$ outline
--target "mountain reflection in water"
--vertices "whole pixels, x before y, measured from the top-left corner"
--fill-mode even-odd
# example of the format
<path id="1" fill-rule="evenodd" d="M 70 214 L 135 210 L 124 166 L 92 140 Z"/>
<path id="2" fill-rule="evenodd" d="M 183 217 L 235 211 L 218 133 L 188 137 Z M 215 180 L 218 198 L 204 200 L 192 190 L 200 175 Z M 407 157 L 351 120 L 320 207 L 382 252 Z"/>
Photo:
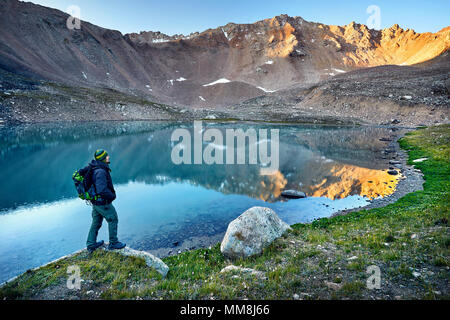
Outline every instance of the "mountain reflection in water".
<path id="1" fill-rule="evenodd" d="M 181 127 L 192 129 L 192 124 L 157 123 L 151 122 L 127 122 L 123 123 L 95 123 L 30 125 L 1 129 L 0 175 L 8 178 L 8 184 L 4 179 L 0 187 L 0 211 L 9 210 L 25 205 L 51 202 L 75 197 L 74 189 L 70 178 L 74 170 L 83 166 L 90 160 L 95 149 L 102 147 L 110 152 L 112 174 L 115 185 L 124 184 L 133 181 L 149 184 L 161 184 L 184 181 L 226 194 L 240 194 L 271 202 L 281 200 L 280 194 L 283 189 L 299 189 L 311 196 L 325 196 L 331 199 L 340 198 L 350 195 L 364 195 L 370 198 L 387 195 L 396 187 L 385 172 L 379 171 L 388 167 L 387 161 L 380 159 L 379 152 L 385 144 L 378 139 L 387 135 L 388 128 L 376 128 L 287 126 L 260 124 L 203 124 L 209 127 L 226 128 L 280 128 L 280 168 L 274 175 L 262 176 L 258 165 L 174 165 L 170 157 L 172 145 L 170 138 L 173 129 Z M 373 186 L 369 186 L 369 181 L 373 181 Z"/>

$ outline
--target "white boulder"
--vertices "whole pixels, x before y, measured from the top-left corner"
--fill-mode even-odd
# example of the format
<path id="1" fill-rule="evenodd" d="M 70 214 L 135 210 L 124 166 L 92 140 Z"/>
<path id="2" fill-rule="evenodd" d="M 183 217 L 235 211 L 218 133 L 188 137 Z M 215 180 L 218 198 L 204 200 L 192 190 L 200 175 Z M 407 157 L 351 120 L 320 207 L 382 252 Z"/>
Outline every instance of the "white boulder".
<path id="1" fill-rule="evenodd" d="M 142 258 L 145 260 L 147 266 L 153 268 L 157 271 L 164 277 L 166 276 L 169 270 L 169 267 L 160 259 L 149 253 L 144 251 L 139 251 L 128 247 L 124 247 L 126 248 L 115 250 L 111 250 L 125 256 L 131 256 L 135 257 Z M 105 245 L 104 247 L 103 245 L 103 249 L 108 250 Z"/>
<path id="2" fill-rule="evenodd" d="M 278 238 L 286 231 L 290 229 L 289 225 L 282 221 L 272 209 L 264 207 L 252 207 L 238 217 L 229 224 L 225 235 L 221 244 L 221 252 L 226 256 L 230 258 L 248 257 L 262 253 L 263 249 L 270 245 L 274 240 Z"/>

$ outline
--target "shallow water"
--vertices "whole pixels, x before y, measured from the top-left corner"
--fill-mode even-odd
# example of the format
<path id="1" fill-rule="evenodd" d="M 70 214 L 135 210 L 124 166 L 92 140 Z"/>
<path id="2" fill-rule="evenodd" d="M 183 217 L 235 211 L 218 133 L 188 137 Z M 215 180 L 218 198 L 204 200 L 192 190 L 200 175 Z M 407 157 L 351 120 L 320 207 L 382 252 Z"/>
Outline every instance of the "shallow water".
<path id="1" fill-rule="evenodd" d="M 114 203 L 119 216 L 119 238 L 133 248 L 155 252 L 162 248 L 171 248 L 175 251 L 188 242 L 206 245 L 205 239 L 216 239 L 224 233 L 229 222 L 252 206 L 266 206 L 275 210 L 282 220 L 292 224 L 329 216 L 339 210 L 364 206 L 369 198 L 388 195 L 395 190 L 396 181 L 386 173 L 387 161 L 380 158 L 380 152 L 386 145 L 380 138 L 390 135 L 389 129 L 372 127 L 309 126 L 242 123 L 203 123 L 204 129 L 217 128 L 225 133 L 225 129 L 279 129 L 279 168 L 270 175 L 261 175 L 261 165 L 205 165 L 175 165 L 171 160 L 171 152 L 174 145 L 170 138 L 175 129 L 183 127 L 193 132 L 193 123 L 147 122 L 105 122 L 101 123 L 43 124 L 0 128 L 0 264 L 0 282 L 27 270 L 84 247 L 91 220 L 90 207 L 77 197 L 71 178 L 73 171 L 87 164 L 97 147 L 107 149 L 111 157 L 111 173 L 118 197 Z M 307 192 L 308 198 L 288 201 L 280 196 L 281 190 L 295 189 Z M 106 221 L 99 234 L 99 239 L 108 240 Z"/>

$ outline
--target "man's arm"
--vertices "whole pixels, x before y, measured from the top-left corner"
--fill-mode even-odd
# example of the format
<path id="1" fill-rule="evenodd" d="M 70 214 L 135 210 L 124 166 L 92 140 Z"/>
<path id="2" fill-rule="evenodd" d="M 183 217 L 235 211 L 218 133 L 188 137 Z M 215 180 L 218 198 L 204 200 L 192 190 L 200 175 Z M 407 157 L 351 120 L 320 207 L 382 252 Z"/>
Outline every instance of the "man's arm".
<path id="1" fill-rule="evenodd" d="M 114 193 L 108 188 L 107 183 L 106 172 L 103 170 L 96 170 L 95 173 L 94 177 L 94 181 L 96 189 L 97 194 L 101 196 L 101 198 L 109 202 L 112 202 L 116 197 Z"/>

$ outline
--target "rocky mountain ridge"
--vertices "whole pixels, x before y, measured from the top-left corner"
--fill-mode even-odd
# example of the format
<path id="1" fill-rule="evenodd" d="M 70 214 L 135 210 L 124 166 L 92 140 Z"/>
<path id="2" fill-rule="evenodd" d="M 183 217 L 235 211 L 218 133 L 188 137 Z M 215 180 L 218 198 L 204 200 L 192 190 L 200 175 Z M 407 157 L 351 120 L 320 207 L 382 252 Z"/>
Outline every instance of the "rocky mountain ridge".
<path id="1" fill-rule="evenodd" d="M 379 31 L 353 22 L 345 26 L 331 26 L 307 21 L 301 18 L 282 15 L 249 24 L 230 24 L 187 36 L 181 35 L 168 36 L 159 32 L 145 32 L 122 35 L 119 31 L 105 29 L 82 21 L 80 30 L 69 30 L 66 26 L 67 14 L 60 11 L 16 0 L 3 0 L 4 4 L 0 12 L 0 66 L 6 70 L 79 86 L 98 86 L 116 89 L 121 91 L 138 90 L 159 102 L 190 107 L 222 106 L 239 102 L 254 97 L 275 92 L 293 85 L 314 83 L 344 72 L 358 68 L 390 64 L 408 65 L 425 61 L 438 56 L 450 47 L 450 27 L 445 28 L 436 33 L 417 33 L 409 29 L 403 30 L 398 25 Z"/>
<path id="2" fill-rule="evenodd" d="M 102 112 L 101 108 L 113 108 L 114 119 L 143 119 L 160 117 L 159 113 L 149 114 L 136 105 L 143 99 L 148 102 L 173 106 L 179 116 L 186 117 L 191 112 L 202 111 L 191 116 L 219 110 L 229 117 L 233 117 L 233 107 L 256 100 L 255 109 L 262 99 L 285 101 L 287 97 L 294 96 L 294 102 L 305 101 L 302 92 L 323 82 L 343 79 L 352 82 L 352 72 L 370 67 L 390 65 L 408 66 L 433 60 L 447 52 L 450 42 L 450 26 L 436 33 L 417 33 L 409 29 L 404 30 L 397 25 L 381 30 L 373 30 L 364 25 L 353 22 L 345 26 L 333 26 L 307 21 L 300 17 L 282 15 L 248 24 L 229 23 L 224 26 L 190 34 L 169 36 L 162 33 L 149 31 L 127 34 L 99 27 L 82 20 L 80 30 L 67 28 L 68 14 L 54 9 L 15 0 L 2 0 L 0 11 L 0 74 L 16 75 L 58 84 L 62 104 L 69 98 L 72 105 L 71 92 L 65 87 L 94 89 L 90 99 L 97 115 L 102 114 L 101 118 L 108 118 L 109 112 Z M 26 93 L 26 98 L 16 95 L 15 106 L 6 102 L 4 110 L 12 110 L 12 116 L 25 121 L 13 113 L 26 102 L 30 105 L 42 104 L 42 99 L 35 101 Z M 93 96 L 105 97 L 106 89 L 126 102 L 96 101 Z M 433 70 L 442 73 L 438 85 L 445 96 L 448 91 L 441 77 L 448 77 L 447 67 Z M 76 115 L 66 116 L 63 110 L 56 119 L 77 119 Z M 137 106 L 133 112 L 127 112 L 126 100 Z M 11 93 L 6 91 L 2 98 L 11 100 Z M 39 120 L 49 117 L 45 112 L 40 112 Z M 288 103 L 282 113 L 297 113 L 288 109 Z M 11 84 L 10 80 L 0 83 L 5 88 Z M 42 91 L 54 92 L 54 85 Z M 259 109 L 251 112 L 262 113 L 266 111 Z M 73 89 L 79 93 L 86 89 Z M 317 104 L 306 107 L 315 109 Z M 447 93 L 444 103 L 449 102 Z M 399 66 L 396 72 L 403 73 Z"/>

